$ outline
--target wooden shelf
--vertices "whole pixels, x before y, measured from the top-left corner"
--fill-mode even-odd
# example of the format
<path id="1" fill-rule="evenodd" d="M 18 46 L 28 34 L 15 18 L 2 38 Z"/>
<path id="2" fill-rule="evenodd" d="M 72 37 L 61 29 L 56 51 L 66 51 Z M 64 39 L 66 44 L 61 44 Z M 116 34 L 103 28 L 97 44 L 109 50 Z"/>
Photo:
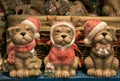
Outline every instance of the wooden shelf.
<path id="1" fill-rule="evenodd" d="M 117 73 L 119 74 L 115 77 L 109 78 L 100 78 L 87 76 L 86 74 L 80 71 L 77 71 L 77 75 L 75 77 L 67 78 L 47 78 L 42 76 L 44 75 L 39 76 L 41 77 L 29 78 L 11 78 L 5 75 L 2 75 L 6 73 L 0 73 L 0 81 L 98 81 L 96 80 L 101 81 L 120 81 L 120 72 Z"/>
<path id="2" fill-rule="evenodd" d="M 92 19 L 99 19 L 108 23 L 108 25 L 114 26 L 116 29 L 116 30 L 120 30 L 120 17 L 113 17 L 101 16 L 97 17 L 83 16 L 55 16 L 56 18 L 55 22 L 56 21 L 70 21 L 71 19 L 71 17 L 78 17 L 80 20 L 81 26 L 76 27 L 77 30 L 83 30 L 83 25 L 87 20 Z M 13 26 L 17 24 L 22 23 L 20 22 L 26 19 L 27 18 L 32 16 L 30 15 L 9 15 L 11 16 L 7 16 L 9 17 L 7 18 L 9 22 L 13 21 L 11 22 L 15 22 L 13 23 L 9 23 L 9 26 Z M 50 26 L 46 25 L 47 21 L 48 23 L 47 18 L 49 16 L 33 16 L 31 17 L 35 17 L 39 19 L 41 23 L 41 31 L 49 31 L 50 30 Z"/>

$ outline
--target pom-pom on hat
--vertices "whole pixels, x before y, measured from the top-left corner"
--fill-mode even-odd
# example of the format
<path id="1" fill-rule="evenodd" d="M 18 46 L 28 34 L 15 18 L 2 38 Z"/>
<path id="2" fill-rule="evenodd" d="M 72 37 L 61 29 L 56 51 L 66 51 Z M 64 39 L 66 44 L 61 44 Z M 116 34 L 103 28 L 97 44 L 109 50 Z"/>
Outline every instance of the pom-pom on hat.
<path id="1" fill-rule="evenodd" d="M 34 33 L 34 38 L 36 39 L 40 37 L 40 33 L 39 35 L 40 30 L 40 26 L 41 26 L 40 22 L 37 18 L 31 17 L 29 18 L 25 19 L 27 20 L 22 21 L 22 24 L 25 24 L 31 27 L 31 28 Z"/>
<path id="2" fill-rule="evenodd" d="M 87 21 L 84 25 L 84 32 L 85 36 L 84 43 L 86 45 L 90 45 L 92 42 L 94 36 L 100 31 L 104 29 L 107 25 L 107 23 L 105 22 L 100 21 L 100 20 L 95 19 L 91 19 Z"/>

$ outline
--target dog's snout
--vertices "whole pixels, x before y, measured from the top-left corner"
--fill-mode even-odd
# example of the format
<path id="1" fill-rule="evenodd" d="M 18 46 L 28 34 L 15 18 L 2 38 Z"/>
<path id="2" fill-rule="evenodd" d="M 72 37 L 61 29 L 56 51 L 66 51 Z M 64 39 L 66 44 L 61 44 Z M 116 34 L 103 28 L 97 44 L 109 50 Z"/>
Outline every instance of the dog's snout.
<path id="1" fill-rule="evenodd" d="M 23 36 L 27 33 L 24 32 L 19 33 Z"/>
<path id="2" fill-rule="evenodd" d="M 65 35 L 60 35 L 64 38 L 67 36 Z"/>
<path id="3" fill-rule="evenodd" d="M 108 34 L 106 32 L 102 32 L 102 35 L 105 36 Z"/>

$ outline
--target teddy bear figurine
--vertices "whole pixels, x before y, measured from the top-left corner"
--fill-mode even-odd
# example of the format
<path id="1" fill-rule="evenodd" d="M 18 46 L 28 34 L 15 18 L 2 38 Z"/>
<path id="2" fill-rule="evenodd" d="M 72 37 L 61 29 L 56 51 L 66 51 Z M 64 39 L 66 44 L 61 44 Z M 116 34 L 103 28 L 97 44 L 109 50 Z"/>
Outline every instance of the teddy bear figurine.
<path id="1" fill-rule="evenodd" d="M 50 77 L 51 78 L 55 77 L 55 68 L 53 64 L 48 62 L 45 67 L 44 76 L 46 77 Z"/>
<path id="2" fill-rule="evenodd" d="M 104 3 L 103 2 L 102 14 L 105 16 L 114 16 L 112 17 L 116 16 L 120 16 L 120 4 L 119 6 L 120 0 L 107 0 L 103 1 Z"/>
<path id="3" fill-rule="evenodd" d="M 81 64 L 80 59 L 81 58 L 79 58 L 81 54 L 80 51 L 77 46 L 74 42 L 75 42 L 76 32 L 75 33 L 75 28 L 70 22 L 62 21 L 57 21 L 59 22 L 55 22 L 52 26 L 50 32 L 50 42 L 48 44 L 50 45 L 51 43 L 51 48 L 48 55 L 46 56 L 44 61 L 45 65 L 45 67 L 48 63 L 52 63 L 55 68 L 55 77 L 58 78 L 63 78 L 74 77 L 76 74 L 76 70 L 77 66 Z M 74 53 L 77 52 L 77 55 Z"/>
<path id="4" fill-rule="evenodd" d="M 35 18 L 29 18 L 25 20 L 22 23 L 17 25 L 13 27 L 8 28 L 7 33 L 8 44 L 7 47 L 8 58 L 5 61 L 4 59 L 4 64 L 6 68 L 10 71 L 9 73 L 10 77 L 17 77 L 22 78 L 26 77 L 39 76 L 41 73 L 40 68 L 42 63 L 40 59 L 37 56 L 36 52 L 34 48 L 36 44 L 35 41 L 35 39 L 39 37 L 40 25 L 40 21 Z M 28 24 L 30 25 L 27 25 Z"/>
<path id="5" fill-rule="evenodd" d="M 107 78 L 112 77 L 117 75 L 117 70 L 119 65 L 119 61 L 118 60 L 114 55 L 115 55 L 112 43 L 117 40 L 116 37 L 116 32 L 114 28 L 108 25 L 106 24 L 108 23 L 95 19 L 91 19 L 87 21 L 84 26 L 85 34 L 84 44 L 88 46 L 89 45 L 91 45 L 91 51 L 88 57 L 85 58 L 84 63 L 87 69 L 87 74 L 91 76 L 102 77 L 103 77 Z"/>

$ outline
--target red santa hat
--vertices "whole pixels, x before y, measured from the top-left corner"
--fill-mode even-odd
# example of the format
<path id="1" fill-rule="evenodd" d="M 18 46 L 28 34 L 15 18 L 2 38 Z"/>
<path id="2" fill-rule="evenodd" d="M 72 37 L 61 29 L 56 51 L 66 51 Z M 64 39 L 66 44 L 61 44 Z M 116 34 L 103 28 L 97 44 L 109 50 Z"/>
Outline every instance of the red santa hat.
<path id="1" fill-rule="evenodd" d="M 41 26 L 40 22 L 37 18 L 31 17 L 29 18 L 25 19 L 27 20 L 22 21 L 22 24 L 25 24 L 31 27 L 31 28 L 34 33 L 34 38 L 36 39 L 40 37 L 40 33 L 39 35 L 40 30 L 40 26 Z"/>
<path id="2" fill-rule="evenodd" d="M 69 46 L 73 44 L 74 44 L 75 40 L 76 34 L 75 28 L 72 23 L 64 21 L 57 21 L 59 22 L 55 22 L 52 26 L 50 32 L 50 38 L 52 43 L 57 46 L 60 47 L 64 48 Z M 59 26 L 66 26 L 72 29 L 73 31 L 73 35 L 74 33 L 73 39 L 70 44 L 66 45 L 65 47 L 58 45 L 56 45 L 53 39 L 53 33 L 55 28 Z"/>
<path id="3" fill-rule="evenodd" d="M 104 29 L 107 25 L 107 23 L 105 22 L 100 21 L 100 20 L 95 19 L 91 19 L 87 21 L 84 25 L 84 32 L 85 36 L 84 43 L 86 45 L 90 45 L 91 44 L 94 37 L 98 32 Z"/>

